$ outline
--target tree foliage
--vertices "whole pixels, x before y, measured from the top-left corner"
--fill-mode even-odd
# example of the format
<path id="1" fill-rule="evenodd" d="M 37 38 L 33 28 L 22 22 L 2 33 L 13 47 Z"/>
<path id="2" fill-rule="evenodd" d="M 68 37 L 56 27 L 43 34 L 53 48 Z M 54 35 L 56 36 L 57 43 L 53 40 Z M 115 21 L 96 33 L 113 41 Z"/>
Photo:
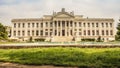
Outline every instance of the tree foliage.
<path id="1" fill-rule="evenodd" d="M 0 23 L 0 40 L 8 39 L 7 38 L 7 34 L 8 34 L 6 30 L 6 27 L 4 26 Z"/>
<path id="2" fill-rule="evenodd" d="M 116 40 L 120 41 L 120 22 L 117 27 L 116 39 Z"/>

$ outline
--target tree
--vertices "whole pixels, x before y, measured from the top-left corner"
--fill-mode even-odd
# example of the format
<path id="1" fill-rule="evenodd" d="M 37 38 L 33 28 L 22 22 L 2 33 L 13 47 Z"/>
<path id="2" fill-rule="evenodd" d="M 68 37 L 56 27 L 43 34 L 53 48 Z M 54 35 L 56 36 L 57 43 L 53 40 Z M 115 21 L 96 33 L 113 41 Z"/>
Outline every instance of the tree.
<path id="1" fill-rule="evenodd" d="M 120 41 L 120 22 L 117 27 L 116 39 L 118 41 Z"/>
<path id="2" fill-rule="evenodd" d="M 0 23 L 0 40 L 4 40 L 8 38 L 7 34 L 8 36 L 8 34 L 6 30 L 6 27 L 4 26 Z"/>

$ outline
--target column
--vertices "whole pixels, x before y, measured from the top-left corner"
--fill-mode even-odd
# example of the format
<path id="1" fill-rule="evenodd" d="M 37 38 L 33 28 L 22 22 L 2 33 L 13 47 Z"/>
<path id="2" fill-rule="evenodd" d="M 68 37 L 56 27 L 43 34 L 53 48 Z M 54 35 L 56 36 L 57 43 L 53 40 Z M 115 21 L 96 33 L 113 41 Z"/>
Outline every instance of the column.
<path id="1" fill-rule="evenodd" d="M 68 34 L 70 37 L 70 21 L 68 21 Z"/>
<path id="2" fill-rule="evenodd" d="M 65 21 L 65 36 L 67 36 L 67 21 Z"/>
<path id="3" fill-rule="evenodd" d="M 52 36 L 54 36 L 55 30 L 55 22 L 53 20 L 53 27 Z"/>
<path id="4" fill-rule="evenodd" d="M 60 36 L 62 36 L 62 22 L 61 20 L 60 25 L 61 29 L 60 32 Z"/>

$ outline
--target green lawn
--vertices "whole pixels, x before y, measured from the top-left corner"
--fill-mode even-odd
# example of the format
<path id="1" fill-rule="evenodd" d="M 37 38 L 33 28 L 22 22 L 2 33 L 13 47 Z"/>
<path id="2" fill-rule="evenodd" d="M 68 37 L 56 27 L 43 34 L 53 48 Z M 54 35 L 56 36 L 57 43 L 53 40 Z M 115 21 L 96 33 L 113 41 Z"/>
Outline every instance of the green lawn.
<path id="1" fill-rule="evenodd" d="M 11 62 L 23 64 L 41 65 L 50 65 L 67 66 L 71 66 L 88 67 L 94 67 L 99 68 L 103 67 L 107 68 L 114 67 L 120 67 L 120 48 L 73 48 L 65 47 L 67 48 L 57 47 L 51 48 L 53 47 L 49 48 L 37 48 L 21 49 L 0 49 L 0 61 L 3 62 Z"/>

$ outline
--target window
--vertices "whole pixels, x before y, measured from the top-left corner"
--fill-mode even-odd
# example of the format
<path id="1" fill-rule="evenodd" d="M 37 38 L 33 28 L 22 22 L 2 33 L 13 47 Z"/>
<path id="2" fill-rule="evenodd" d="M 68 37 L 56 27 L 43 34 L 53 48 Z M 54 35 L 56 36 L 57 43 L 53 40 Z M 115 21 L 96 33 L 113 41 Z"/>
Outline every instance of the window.
<path id="1" fill-rule="evenodd" d="M 25 27 L 25 23 L 23 23 L 22 25 L 23 29 Z"/>
<path id="2" fill-rule="evenodd" d="M 88 23 L 88 27 L 90 27 L 90 23 Z"/>
<path id="3" fill-rule="evenodd" d="M 23 37 L 25 35 L 25 31 L 23 29 L 22 34 Z"/>
<path id="4" fill-rule="evenodd" d="M 48 29 L 45 29 L 45 31 L 48 31 Z"/>
<path id="5" fill-rule="evenodd" d="M 110 27 L 112 27 L 112 23 L 110 23 Z"/>
<path id="6" fill-rule="evenodd" d="M 79 22 L 79 27 L 81 27 L 81 22 Z"/>
<path id="7" fill-rule="evenodd" d="M 30 36 L 30 31 L 28 29 L 28 36 Z"/>
<path id="8" fill-rule="evenodd" d="M 96 27 L 98 27 L 98 23 L 96 23 Z"/>
<path id="9" fill-rule="evenodd" d="M 88 30 L 88 35 L 90 35 L 90 30 Z"/>
<path id="10" fill-rule="evenodd" d="M 36 23 L 36 27 L 38 28 L 39 27 L 39 23 Z"/>
<path id="11" fill-rule="evenodd" d="M 43 27 L 43 23 L 41 23 L 41 27 Z"/>
<path id="12" fill-rule="evenodd" d="M 109 35 L 108 30 L 106 30 L 106 35 Z"/>
<path id="13" fill-rule="evenodd" d="M 50 22 L 50 27 L 52 27 L 52 22 Z"/>
<path id="14" fill-rule="evenodd" d="M 36 36 L 40 35 L 39 34 L 39 31 L 37 29 L 36 31 Z"/>
<path id="15" fill-rule="evenodd" d="M 92 31 L 92 35 L 95 35 L 95 31 L 93 29 Z"/>
<path id="16" fill-rule="evenodd" d="M 86 35 L 86 30 L 84 30 L 84 35 Z"/>
<path id="17" fill-rule="evenodd" d="M 48 32 L 45 32 L 45 36 L 48 36 Z"/>
<path id="18" fill-rule="evenodd" d="M 94 23 L 92 23 L 92 27 L 94 27 Z"/>
<path id="19" fill-rule="evenodd" d="M 14 23 L 14 28 L 16 28 L 16 23 Z"/>
<path id="20" fill-rule="evenodd" d="M 46 27 L 48 27 L 48 22 L 46 22 Z"/>
<path id="21" fill-rule="evenodd" d="M 60 28 L 60 21 L 58 21 L 58 25 Z"/>
<path id="22" fill-rule="evenodd" d="M 16 31 L 14 31 L 14 36 L 16 36 Z"/>
<path id="23" fill-rule="evenodd" d="M 104 30 L 102 30 L 102 35 L 104 35 Z"/>
<path id="24" fill-rule="evenodd" d="M 96 35 L 99 35 L 99 30 L 97 30 L 96 33 Z"/>
<path id="25" fill-rule="evenodd" d="M 20 36 L 20 31 L 18 31 L 18 36 Z"/>
<path id="26" fill-rule="evenodd" d="M 34 27 L 34 23 L 32 23 L 32 27 Z"/>
<path id="27" fill-rule="evenodd" d="M 70 21 L 70 25 L 72 28 L 72 23 L 74 22 Z"/>
<path id="28" fill-rule="evenodd" d="M 113 31 L 111 29 L 110 34 L 111 35 L 113 35 Z"/>
<path id="29" fill-rule="evenodd" d="M 85 24 L 86 23 L 83 23 L 84 27 L 86 27 Z"/>
<path id="30" fill-rule="evenodd" d="M 67 28 L 69 25 L 69 21 L 67 21 Z"/>
<path id="31" fill-rule="evenodd" d="M 106 23 L 106 27 L 108 27 L 108 23 Z"/>
<path id="32" fill-rule="evenodd" d="M 18 28 L 20 28 L 20 23 L 18 23 Z"/>
<path id="33" fill-rule="evenodd" d="M 28 29 L 30 27 L 30 23 L 28 23 Z"/>
<path id="34" fill-rule="evenodd" d="M 43 36 L 43 30 L 41 30 L 40 33 L 41 36 Z"/>
<path id="35" fill-rule="evenodd" d="M 34 36 L 34 30 L 32 30 L 32 36 Z"/>
<path id="36" fill-rule="evenodd" d="M 75 27 L 77 27 L 77 23 L 76 22 L 74 23 Z"/>
<path id="37" fill-rule="evenodd" d="M 104 27 L 104 23 L 102 23 L 102 27 Z"/>

